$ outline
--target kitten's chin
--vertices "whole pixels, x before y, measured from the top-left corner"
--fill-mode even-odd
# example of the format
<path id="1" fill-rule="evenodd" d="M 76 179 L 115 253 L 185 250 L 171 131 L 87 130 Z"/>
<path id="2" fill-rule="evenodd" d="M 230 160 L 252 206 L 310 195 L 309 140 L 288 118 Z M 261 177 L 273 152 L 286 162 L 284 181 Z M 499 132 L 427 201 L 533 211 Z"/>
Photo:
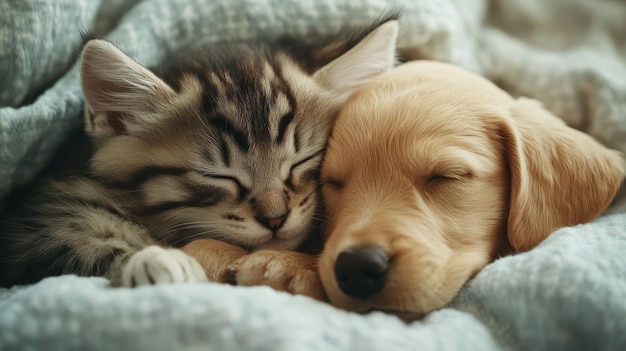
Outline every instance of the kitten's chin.
<path id="1" fill-rule="evenodd" d="M 287 250 L 292 250 L 298 248 L 307 238 L 310 233 L 310 229 L 304 230 L 302 229 L 307 228 L 303 222 L 302 226 L 295 229 L 288 226 L 279 230 L 276 234 L 268 233 L 269 239 L 256 243 L 250 243 L 250 247 L 254 250 L 264 249 Z"/>

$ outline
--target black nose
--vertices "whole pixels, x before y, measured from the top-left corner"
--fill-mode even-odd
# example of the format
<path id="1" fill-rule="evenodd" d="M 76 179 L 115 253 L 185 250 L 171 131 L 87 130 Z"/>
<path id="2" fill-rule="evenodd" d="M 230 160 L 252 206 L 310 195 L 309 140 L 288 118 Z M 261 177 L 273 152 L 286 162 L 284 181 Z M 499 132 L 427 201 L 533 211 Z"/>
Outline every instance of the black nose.
<path id="1" fill-rule="evenodd" d="M 269 229 L 275 231 L 281 228 L 284 224 L 290 212 L 286 212 L 286 213 L 280 216 L 276 217 L 255 217 L 257 221 Z"/>
<path id="2" fill-rule="evenodd" d="M 335 278 L 341 290 L 347 295 L 358 298 L 363 299 L 376 294 L 382 290 L 385 284 L 386 277 L 389 267 L 389 257 L 386 252 L 380 248 L 371 246 L 351 248 L 340 253 L 337 258 L 335 265 Z"/>

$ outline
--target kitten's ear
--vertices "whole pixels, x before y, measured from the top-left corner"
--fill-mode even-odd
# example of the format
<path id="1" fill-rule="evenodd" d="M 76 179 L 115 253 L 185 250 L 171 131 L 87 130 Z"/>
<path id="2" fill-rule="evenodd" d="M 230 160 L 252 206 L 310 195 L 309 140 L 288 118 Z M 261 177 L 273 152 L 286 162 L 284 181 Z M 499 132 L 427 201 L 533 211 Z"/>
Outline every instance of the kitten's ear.
<path id="1" fill-rule="evenodd" d="M 382 24 L 367 35 L 356 45 L 345 53 L 318 70 L 313 76 L 318 83 L 336 92 L 342 101 L 346 99 L 355 90 L 372 78 L 394 67 L 396 60 L 396 42 L 399 29 L 398 20 L 391 20 Z"/>
<path id="2" fill-rule="evenodd" d="M 154 116 L 152 112 L 156 103 L 176 94 L 165 82 L 130 58 L 112 44 L 103 40 L 91 40 L 85 46 L 82 52 L 81 63 L 81 83 L 85 100 L 86 128 L 87 133 L 98 139 L 105 139 L 117 135 L 132 132 L 133 128 L 150 123 Z"/>

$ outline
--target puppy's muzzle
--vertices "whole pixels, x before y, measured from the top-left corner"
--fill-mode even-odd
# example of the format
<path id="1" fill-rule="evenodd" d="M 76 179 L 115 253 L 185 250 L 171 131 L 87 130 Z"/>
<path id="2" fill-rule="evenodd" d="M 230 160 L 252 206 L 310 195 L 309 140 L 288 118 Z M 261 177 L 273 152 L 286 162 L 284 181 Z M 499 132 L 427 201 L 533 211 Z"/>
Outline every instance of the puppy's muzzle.
<path id="1" fill-rule="evenodd" d="M 346 295 L 361 299 L 365 299 L 378 293 L 384 288 L 389 267 L 389 257 L 385 251 L 378 247 L 372 246 L 355 247 L 344 250 L 338 255 L 334 268 L 335 278 L 339 287 Z"/>

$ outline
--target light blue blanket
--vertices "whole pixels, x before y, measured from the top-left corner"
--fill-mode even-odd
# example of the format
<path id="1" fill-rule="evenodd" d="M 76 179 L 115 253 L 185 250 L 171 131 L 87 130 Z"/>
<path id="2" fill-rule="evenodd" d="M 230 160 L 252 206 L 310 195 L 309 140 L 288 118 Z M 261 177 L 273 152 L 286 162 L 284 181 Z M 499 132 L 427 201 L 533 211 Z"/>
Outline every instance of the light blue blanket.
<path id="1" fill-rule="evenodd" d="M 107 0 L 0 0 L 0 197 L 31 180 L 49 159 L 55 147 L 81 119 L 82 101 L 76 67 L 81 32 L 96 29 L 141 63 L 155 65 L 169 52 L 194 41 L 256 37 L 261 32 L 276 36 L 286 33 L 301 35 L 337 30 L 340 26 L 368 22 L 392 5 L 402 10 L 400 45 L 404 57 L 450 61 L 486 76 L 512 93 L 537 98 L 568 123 L 587 132 L 613 148 L 626 152 L 626 3 L 619 0 L 358 0 Z M 111 289 L 103 278 L 53 277 L 32 286 L 0 290 L 0 350 L 40 349 L 45 350 L 301 350 L 481 350 L 504 349 L 536 350 L 579 349 L 612 350 L 626 348 L 626 200 L 621 195 L 609 215 L 587 225 L 559 230 L 532 252 L 499 259 L 468 284 L 450 306 L 408 326 L 391 316 L 378 313 L 365 316 L 344 312 L 303 297 L 296 297 L 263 288 L 239 288 L 221 285 L 163 286 L 131 290 Z"/>
<path id="2" fill-rule="evenodd" d="M 33 286 L 0 291 L 0 350 L 11 350 L 312 350 L 491 350 L 506 349 L 529 350 L 623 350 L 626 345 L 626 239 L 624 216 L 613 215 L 587 225 L 560 230 L 531 252 L 501 259 L 490 265 L 465 287 L 449 307 L 433 313 L 423 320 L 405 324 L 394 317 L 378 313 L 363 316 L 338 310 L 310 299 L 277 292 L 265 287 L 243 288 L 216 284 L 150 287 L 135 289 L 110 289 L 105 279 L 68 276 L 47 279 Z"/>

